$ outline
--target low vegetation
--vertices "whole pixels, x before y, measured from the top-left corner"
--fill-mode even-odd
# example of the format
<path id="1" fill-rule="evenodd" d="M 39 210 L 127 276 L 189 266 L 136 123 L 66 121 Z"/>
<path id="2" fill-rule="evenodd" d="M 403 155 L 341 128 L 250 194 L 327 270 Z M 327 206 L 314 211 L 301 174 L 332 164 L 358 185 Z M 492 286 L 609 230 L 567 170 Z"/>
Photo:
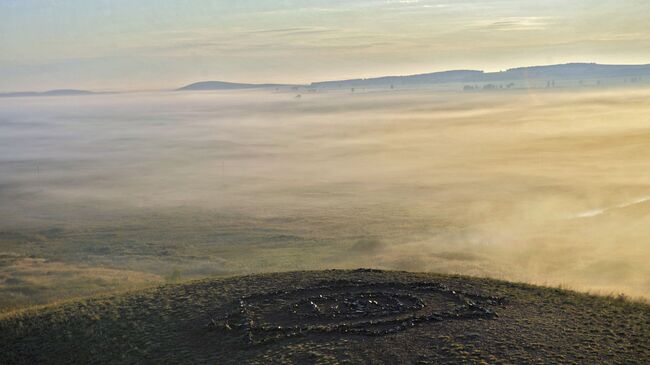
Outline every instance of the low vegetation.
<path id="1" fill-rule="evenodd" d="M 353 363 L 393 364 L 398 363 L 443 364 L 474 363 L 561 363 L 568 364 L 599 363 L 644 364 L 650 359 L 650 306 L 622 298 L 593 296 L 565 290 L 492 280 L 456 276 L 370 270 L 330 270 L 256 275 L 173 284 L 124 294 L 97 297 L 3 316 L 0 320 L 0 364 L 76 363 L 112 364 L 151 363 L 210 363 L 225 364 L 314 363 L 318 364 Z M 253 298 L 263 294 L 257 308 L 262 308 L 264 299 L 286 304 L 271 307 L 273 317 L 258 311 L 260 326 L 270 319 L 291 321 L 290 313 L 285 311 L 297 297 L 293 293 L 310 293 L 332 287 L 331 283 L 383 291 L 412 290 L 411 295 L 424 296 L 418 287 L 431 284 L 467 295 L 481 295 L 480 299 L 495 315 L 444 320 L 417 323 L 387 334 L 332 332 L 305 332 L 294 336 L 256 343 L 249 343 L 242 323 L 231 317 L 225 320 L 242 297 Z M 323 319 L 324 323 L 346 323 L 349 319 Z M 339 291 L 338 296 L 351 295 L 346 291 Z M 426 306 L 436 305 L 425 298 Z"/>

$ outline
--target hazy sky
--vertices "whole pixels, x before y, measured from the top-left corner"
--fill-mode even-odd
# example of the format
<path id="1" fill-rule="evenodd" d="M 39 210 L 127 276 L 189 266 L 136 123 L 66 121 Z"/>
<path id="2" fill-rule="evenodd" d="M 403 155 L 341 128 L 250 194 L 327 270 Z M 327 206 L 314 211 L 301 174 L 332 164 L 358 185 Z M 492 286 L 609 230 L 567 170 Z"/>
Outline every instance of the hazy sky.
<path id="1" fill-rule="evenodd" d="M 306 82 L 330 79 L 418 73 L 461 68 L 498 70 L 516 66 L 581 61 L 605 63 L 650 63 L 650 0 L 295 0 L 0 0 L 0 91 L 41 90 L 54 88 L 129 89 L 172 88 L 200 80 L 217 80 L 251 82 Z"/>

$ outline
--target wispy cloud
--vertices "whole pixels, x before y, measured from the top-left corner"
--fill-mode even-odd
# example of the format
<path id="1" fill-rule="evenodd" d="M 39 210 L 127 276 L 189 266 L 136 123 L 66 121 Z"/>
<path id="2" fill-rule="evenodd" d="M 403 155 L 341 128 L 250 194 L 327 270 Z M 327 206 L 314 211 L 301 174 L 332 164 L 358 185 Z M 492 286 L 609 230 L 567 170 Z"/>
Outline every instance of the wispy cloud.
<path id="1" fill-rule="evenodd" d="M 544 17 L 509 17 L 507 18 L 502 18 L 498 20 L 482 20 L 474 22 L 470 27 L 477 30 L 500 31 L 517 31 L 538 30 L 542 30 L 546 29 L 549 23 L 549 19 Z"/>
<path id="2" fill-rule="evenodd" d="M 195 29 L 191 31 L 152 33 L 141 42 L 135 43 L 130 46 L 127 53 L 161 56 L 187 56 L 223 54 L 228 56 L 257 54 L 269 52 L 283 52 L 294 56 L 312 51 L 341 50 L 355 50 L 360 51 L 380 47 L 392 48 L 396 46 L 392 39 L 385 39 L 372 33 L 358 32 L 348 29 L 321 27 L 290 27 L 292 28 L 242 29 L 231 29 L 227 32 L 221 32 L 211 28 Z"/>
<path id="3" fill-rule="evenodd" d="M 252 30 L 247 32 L 250 34 L 268 34 L 276 36 L 291 36 L 308 35 L 312 35 L 332 33 L 336 33 L 338 30 L 330 28 L 314 27 L 296 27 L 294 28 L 272 29 L 266 29 Z"/>

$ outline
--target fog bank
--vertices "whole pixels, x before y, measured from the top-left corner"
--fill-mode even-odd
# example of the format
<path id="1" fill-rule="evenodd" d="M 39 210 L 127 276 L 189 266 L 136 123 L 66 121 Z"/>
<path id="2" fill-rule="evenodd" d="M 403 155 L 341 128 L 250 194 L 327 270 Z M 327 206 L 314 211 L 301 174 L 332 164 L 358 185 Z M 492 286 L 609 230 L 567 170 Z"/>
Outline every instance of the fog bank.
<path id="1" fill-rule="evenodd" d="M 226 273 L 368 266 L 381 268 L 449 272 L 567 286 L 583 290 L 650 296 L 650 224 L 650 171 L 647 167 L 650 154 L 650 90 L 570 92 L 436 93 L 427 92 L 327 93 L 303 95 L 299 100 L 293 94 L 250 91 L 233 92 L 128 94 L 0 100 L 0 253 L 14 257 L 33 256 L 72 265 L 98 266 L 163 275 L 177 267 L 190 277 Z"/>

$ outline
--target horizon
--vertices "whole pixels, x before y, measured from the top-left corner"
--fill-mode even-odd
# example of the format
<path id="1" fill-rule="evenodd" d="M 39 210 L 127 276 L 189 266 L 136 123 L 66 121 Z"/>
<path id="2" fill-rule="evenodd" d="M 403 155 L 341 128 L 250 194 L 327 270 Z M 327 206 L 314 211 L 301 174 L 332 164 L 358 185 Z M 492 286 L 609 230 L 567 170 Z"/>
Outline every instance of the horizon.
<path id="1" fill-rule="evenodd" d="M 454 2 L 435 0 L 286 1 L 279 4 L 263 0 L 249 0 L 236 3 L 204 0 L 181 4 L 169 0 L 132 3 L 124 1 L 87 2 L 76 0 L 56 3 L 29 0 L 3 2 L 0 9 L 0 92 L 70 88 L 101 90 L 161 90 L 204 80 L 232 80 L 243 83 L 278 83 L 301 84 L 320 81 L 375 77 L 379 75 L 412 75 L 453 69 L 495 71 L 526 65 L 572 63 L 579 59 L 602 64 L 645 64 L 650 57 L 650 33 L 644 23 L 650 4 L 633 1 L 614 4 L 601 0 L 566 3 L 555 0 L 541 4 L 531 0 L 519 1 L 513 7 L 509 2 L 486 0 L 466 0 Z"/>
<path id="2" fill-rule="evenodd" d="M 0 94 L 29 93 L 42 93 L 56 91 L 88 91 L 98 93 L 142 92 L 169 91 L 175 91 L 183 87 L 205 82 L 220 82 L 234 84 L 257 84 L 261 85 L 268 84 L 274 84 L 290 86 L 309 86 L 316 83 L 339 81 L 362 80 L 386 77 L 406 77 L 451 72 L 472 71 L 487 74 L 505 72 L 519 69 L 543 67 L 547 67 L 571 65 L 587 65 L 610 66 L 650 66 L 650 63 L 626 64 L 607 64 L 595 62 L 569 62 L 557 64 L 541 64 L 516 66 L 505 69 L 496 70 L 474 69 L 464 69 L 456 68 L 408 74 L 373 75 L 366 77 L 352 77 L 345 79 L 314 80 L 303 83 L 275 82 L 271 82 L 264 80 L 256 80 L 252 82 L 242 82 L 238 80 L 221 80 L 211 79 L 191 81 L 181 85 L 171 86 L 167 88 L 145 89 L 109 89 L 100 87 L 87 89 L 70 86 L 64 86 L 52 89 L 28 90 L 0 90 Z"/>

